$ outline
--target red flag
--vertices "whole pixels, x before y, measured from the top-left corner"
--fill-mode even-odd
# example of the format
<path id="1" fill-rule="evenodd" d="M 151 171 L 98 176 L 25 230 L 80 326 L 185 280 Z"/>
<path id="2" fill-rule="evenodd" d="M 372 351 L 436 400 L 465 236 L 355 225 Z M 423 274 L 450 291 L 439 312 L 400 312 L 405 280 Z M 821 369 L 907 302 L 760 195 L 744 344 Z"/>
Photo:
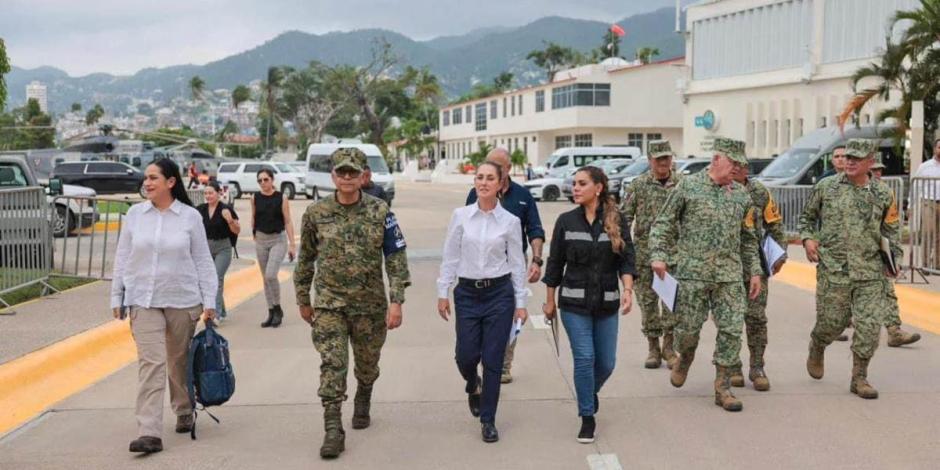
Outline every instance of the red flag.
<path id="1" fill-rule="evenodd" d="M 610 27 L 610 31 L 612 32 L 619 37 L 623 37 L 626 33 L 624 29 L 620 26 L 616 24 L 614 24 Z"/>

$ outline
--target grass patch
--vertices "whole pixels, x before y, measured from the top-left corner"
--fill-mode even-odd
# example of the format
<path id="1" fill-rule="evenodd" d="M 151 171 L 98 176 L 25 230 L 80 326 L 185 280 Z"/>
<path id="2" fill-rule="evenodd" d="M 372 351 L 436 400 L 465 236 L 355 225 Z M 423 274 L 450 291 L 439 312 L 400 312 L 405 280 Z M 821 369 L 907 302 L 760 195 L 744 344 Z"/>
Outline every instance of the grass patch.
<path id="1" fill-rule="evenodd" d="M 2 295 L 3 300 L 12 306 L 24 302 L 37 298 L 41 295 L 44 287 L 40 284 L 34 284 Z M 80 286 L 95 281 L 94 279 L 67 277 L 50 277 L 47 282 L 53 287 L 60 291 Z"/>
<path id="2" fill-rule="evenodd" d="M 97 205 L 97 209 L 100 214 L 126 214 L 132 204 L 122 202 L 108 201 L 98 201 Z"/>

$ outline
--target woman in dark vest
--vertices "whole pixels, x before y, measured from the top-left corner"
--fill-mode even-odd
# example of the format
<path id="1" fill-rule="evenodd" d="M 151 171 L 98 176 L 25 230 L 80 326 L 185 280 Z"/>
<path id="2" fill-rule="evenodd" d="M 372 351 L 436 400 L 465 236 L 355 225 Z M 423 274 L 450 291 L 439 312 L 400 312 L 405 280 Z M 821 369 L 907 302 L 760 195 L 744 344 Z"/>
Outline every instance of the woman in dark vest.
<path id="1" fill-rule="evenodd" d="M 264 290 L 268 308 L 268 317 L 260 326 L 265 327 L 278 327 L 281 323 L 284 315 L 280 303 L 280 291 L 278 273 L 285 254 L 287 254 L 292 262 L 296 254 L 296 244 L 288 200 L 279 192 L 274 189 L 274 173 L 268 169 L 262 169 L 256 175 L 261 191 L 254 194 L 251 200 L 252 218 L 252 231 L 256 246 L 257 259 L 264 279 Z"/>
<path id="2" fill-rule="evenodd" d="M 233 250 L 240 232 L 240 225 L 237 213 L 232 206 L 220 201 L 222 192 L 220 184 L 215 181 L 210 181 L 204 190 L 205 203 L 198 206 L 197 209 L 201 214 L 218 279 L 218 287 L 216 302 L 217 323 L 221 323 L 227 316 L 227 311 L 224 304 L 223 293 L 224 277 L 231 263 Z"/>

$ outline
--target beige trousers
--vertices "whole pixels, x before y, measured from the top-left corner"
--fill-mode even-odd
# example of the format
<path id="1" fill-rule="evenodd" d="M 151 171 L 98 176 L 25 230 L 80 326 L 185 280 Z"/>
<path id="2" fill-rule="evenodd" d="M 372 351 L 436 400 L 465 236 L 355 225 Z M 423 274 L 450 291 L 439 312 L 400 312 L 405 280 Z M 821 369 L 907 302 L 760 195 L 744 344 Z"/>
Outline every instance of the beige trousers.
<path id="1" fill-rule="evenodd" d="M 201 304 L 187 309 L 132 307 L 130 314 L 131 330 L 137 347 L 139 371 L 136 405 L 136 417 L 138 425 L 138 436 L 162 437 L 164 396 L 168 374 L 171 406 L 176 416 L 186 415 L 192 413 L 192 407 L 188 397 L 187 378 L 187 363 L 189 347 L 202 309 Z"/>

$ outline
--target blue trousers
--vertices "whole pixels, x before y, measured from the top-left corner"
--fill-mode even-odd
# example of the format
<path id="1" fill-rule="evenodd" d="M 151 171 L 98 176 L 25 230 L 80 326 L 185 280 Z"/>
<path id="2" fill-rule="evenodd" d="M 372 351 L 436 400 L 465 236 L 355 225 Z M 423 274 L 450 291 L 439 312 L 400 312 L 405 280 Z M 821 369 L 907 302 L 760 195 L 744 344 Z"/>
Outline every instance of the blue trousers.
<path id="1" fill-rule="evenodd" d="M 560 315 L 571 345 L 574 369 L 573 373 L 578 405 L 579 416 L 594 416 L 594 395 L 598 393 L 615 368 L 618 328 L 618 314 L 599 317 L 562 311 Z"/>
<path id="2" fill-rule="evenodd" d="M 458 285 L 454 291 L 456 326 L 456 362 L 461 375 L 466 381 L 466 393 L 472 393 L 478 386 L 478 365 L 482 362 L 483 369 L 482 384 L 482 394 L 480 404 L 480 421 L 486 423 L 494 423 L 500 391 L 500 379 L 505 351 L 512 326 L 515 303 L 512 283 L 507 280 L 501 284 L 485 289 L 478 289 Z"/>

